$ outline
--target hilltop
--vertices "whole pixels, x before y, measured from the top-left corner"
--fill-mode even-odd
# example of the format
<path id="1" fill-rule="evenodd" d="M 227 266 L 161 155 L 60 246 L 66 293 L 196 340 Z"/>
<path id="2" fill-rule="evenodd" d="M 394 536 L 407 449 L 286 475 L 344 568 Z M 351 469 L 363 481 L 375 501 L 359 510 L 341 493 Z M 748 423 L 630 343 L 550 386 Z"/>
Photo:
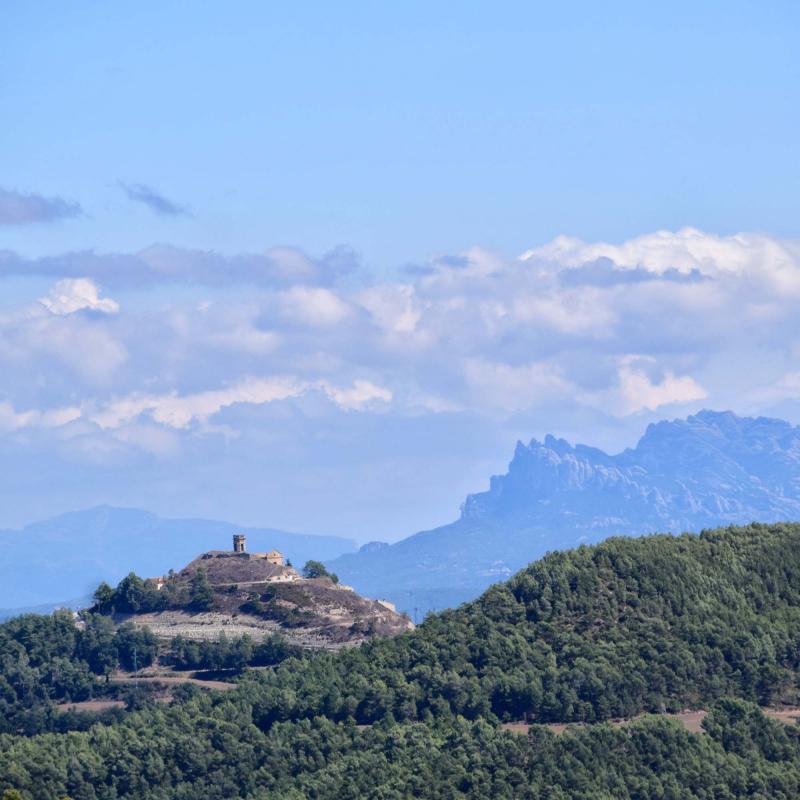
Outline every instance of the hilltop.
<path id="1" fill-rule="evenodd" d="M 114 590 L 104 584 L 97 590 L 94 610 L 113 615 L 116 624 L 131 623 L 164 639 L 214 640 L 224 633 L 227 637 L 248 635 L 257 640 L 279 633 L 290 643 L 306 648 L 329 649 L 358 644 L 374 636 L 392 636 L 414 627 L 409 620 L 396 612 L 389 602 L 361 597 L 350 587 L 339 584 L 337 576 L 328 573 L 319 562 L 309 562 L 301 575 L 277 550 L 266 552 L 247 552 L 244 535 L 233 536 L 234 548 L 228 551 L 214 550 L 199 555 L 178 572 L 170 572 L 167 576 L 145 579 L 130 573 Z"/>
<path id="2" fill-rule="evenodd" d="M 372 545 L 330 561 L 329 566 L 360 590 L 370 594 L 378 588 L 404 610 L 450 607 L 474 597 L 493 582 L 504 579 L 547 552 L 597 542 L 611 535 L 696 531 L 721 525 L 800 519 L 800 428 L 778 419 L 740 417 L 730 412 L 703 411 L 684 420 L 665 421 L 649 426 L 636 446 L 613 456 L 598 449 L 548 436 L 541 442 L 518 443 L 506 474 L 492 477 L 487 491 L 467 496 L 458 521 L 433 530 L 421 532 L 392 545 Z"/>

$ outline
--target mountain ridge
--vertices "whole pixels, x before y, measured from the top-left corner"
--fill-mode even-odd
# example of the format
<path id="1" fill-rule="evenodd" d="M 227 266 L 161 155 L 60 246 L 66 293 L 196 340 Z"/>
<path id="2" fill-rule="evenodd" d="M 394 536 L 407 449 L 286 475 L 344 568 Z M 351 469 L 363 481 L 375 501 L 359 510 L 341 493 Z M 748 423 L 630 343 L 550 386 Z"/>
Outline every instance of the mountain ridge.
<path id="1" fill-rule="evenodd" d="M 387 547 L 342 556 L 329 564 L 331 568 L 365 594 L 381 586 L 382 593 L 405 610 L 439 608 L 471 599 L 494 581 L 502 579 L 549 551 L 598 541 L 612 535 L 693 531 L 719 526 L 800 519 L 800 428 L 782 420 L 765 417 L 740 417 L 730 411 L 705 410 L 686 418 L 649 424 L 636 446 L 613 455 L 596 448 L 548 435 L 542 442 L 517 443 L 507 473 L 490 477 L 489 490 L 467 496 L 458 519 L 448 525 L 418 533 Z"/>

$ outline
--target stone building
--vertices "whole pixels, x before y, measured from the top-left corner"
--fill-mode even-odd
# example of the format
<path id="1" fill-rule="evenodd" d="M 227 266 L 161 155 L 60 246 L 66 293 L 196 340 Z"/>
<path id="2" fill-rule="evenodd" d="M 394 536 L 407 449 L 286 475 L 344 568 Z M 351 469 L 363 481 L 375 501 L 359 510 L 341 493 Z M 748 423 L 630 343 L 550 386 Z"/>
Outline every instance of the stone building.
<path id="1" fill-rule="evenodd" d="M 263 559 L 271 564 L 279 566 L 285 566 L 285 558 L 283 554 L 274 549 L 268 552 L 247 553 L 246 548 L 246 536 L 243 534 L 233 534 L 233 554 L 247 554 L 248 558 L 253 559 Z"/>

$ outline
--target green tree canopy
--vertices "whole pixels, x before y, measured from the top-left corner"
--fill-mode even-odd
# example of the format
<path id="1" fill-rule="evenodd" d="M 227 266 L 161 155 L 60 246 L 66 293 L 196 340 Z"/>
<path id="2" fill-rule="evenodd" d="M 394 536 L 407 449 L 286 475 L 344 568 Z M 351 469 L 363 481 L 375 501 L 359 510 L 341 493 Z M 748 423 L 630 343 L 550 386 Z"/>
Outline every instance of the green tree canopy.
<path id="1" fill-rule="evenodd" d="M 213 589 L 208 579 L 207 572 L 203 569 L 197 569 L 192 576 L 190 583 L 190 604 L 193 609 L 204 610 L 209 608 L 213 600 Z"/>
<path id="2" fill-rule="evenodd" d="M 302 570 L 303 577 L 309 579 L 328 577 L 333 583 L 338 583 L 339 579 L 335 573 L 330 573 L 322 562 L 314 560 L 307 561 Z"/>

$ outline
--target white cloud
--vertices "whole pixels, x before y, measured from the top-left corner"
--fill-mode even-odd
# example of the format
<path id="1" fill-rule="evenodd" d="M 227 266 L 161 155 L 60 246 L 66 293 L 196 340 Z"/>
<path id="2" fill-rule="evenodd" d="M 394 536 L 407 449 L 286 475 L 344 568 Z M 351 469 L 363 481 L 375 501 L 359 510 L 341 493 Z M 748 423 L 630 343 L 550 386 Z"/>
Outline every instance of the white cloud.
<path id="1" fill-rule="evenodd" d="M 616 321 L 618 316 L 615 310 L 606 303 L 601 291 L 592 287 L 584 289 L 523 294 L 512 299 L 513 316 L 521 323 L 529 323 L 568 334 L 583 334 L 607 336 Z"/>
<path id="2" fill-rule="evenodd" d="M 284 314 L 289 320 L 306 324 L 311 326 L 328 327 L 336 325 L 350 316 L 351 308 L 341 297 L 329 289 L 317 287 L 297 286 L 281 294 L 281 303 Z"/>
<path id="3" fill-rule="evenodd" d="M 176 432 L 155 424 L 139 423 L 133 423 L 124 426 L 114 431 L 114 439 L 128 446 L 160 458 L 174 457 L 180 453 L 180 439 Z"/>
<path id="4" fill-rule="evenodd" d="M 211 346 L 223 350 L 238 351 L 258 355 L 264 355 L 272 352 L 279 347 L 282 337 L 274 331 L 268 331 L 262 330 L 253 325 L 251 320 L 243 319 L 230 320 L 220 326 L 220 320 L 212 318 L 211 323 L 213 330 L 197 333 L 198 342 L 204 340 Z"/>
<path id="5" fill-rule="evenodd" d="M 6 314 L 0 313 L 0 363 L 6 370 L 6 390 L 10 390 L 10 379 L 15 375 L 23 385 L 29 385 L 32 379 L 49 383 L 59 378 L 63 368 L 69 372 L 74 391 L 83 391 L 85 382 L 93 386 L 107 382 L 127 359 L 126 347 L 114 332 L 105 326 L 102 319 L 90 319 L 80 314 L 70 313 L 52 313 L 40 302 Z"/>
<path id="6" fill-rule="evenodd" d="M 681 404 L 707 399 L 708 393 L 690 376 L 676 376 L 669 370 L 665 370 L 661 381 L 652 382 L 643 369 L 637 368 L 630 364 L 624 364 L 619 371 L 619 389 L 622 400 L 622 413 L 629 414 L 645 409 L 653 411 L 664 405 Z"/>
<path id="7" fill-rule="evenodd" d="M 57 282 L 51 289 L 48 296 L 40 300 L 41 304 L 53 314 L 60 315 L 70 314 L 83 310 L 95 311 L 110 314 L 117 313 L 119 309 L 119 304 L 111 298 L 100 298 L 98 287 L 90 280 L 86 278 L 66 279 Z"/>
<path id="8" fill-rule="evenodd" d="M 324 415 L 333 409 L 403 415 L 475 413 L 501 421 L 527 414 L 602 412 L 617 417 L 706 401 L 723 406 L 754 388 L 753 366 L 769 360 L 771 372 L 758 374 L 759 387 L 797 370 L 800 330 L 793 285 L 800 287 L 800 252 L 796 244 L 753 233 L 724 237 L 686 230 L 648 234 L 617 244 L 562 238 L 510 259 L 477 247 L 406 272 L 403 279 L 341 281 L 356 260 L 348 250 L 313 260 L 297 249 L 277 249 L 260 256 L 227 256 L 158 245 L 133 255 L 66 257 L 36 262 L 39 270 L 93 268 L 59 281 L 41 301 L 16 310 L 0 310 L 0 363 L 6 374 L 5 394 L 14 407 L 81 407 L 83 422 L 112 436 L 133 426 L 148 426 L 153 452 L 170 453 L 178 443 L 226 425 L 230 436 L 245 433 L 253 415 L 237 414 L 215 419 L 224 409 L 288 401 L 268 412 Z M 758 351 L 742 368 L 735 392 L 718 378 L 716 364 L 748 350 Z M 6 429 L 23 424 L 20 412 L 6 410 Z M 115 288 L 114 299 L 102 296 L 94 277 Z M 228 276 L 233 285 L 217 291 L 208 288 Z M 328 405 L 301 400 L 308 395 L 327 397 Z M 152 430 L 172 431 L 171 439 L 157 436 Z M 129 432 L 125 444 L 135 445 L 136 435 Z"/>
<path id="9" fill-rule="evenodd" d="M 89 419 L 103 429 L 116 429 L 145 415 L 156 422 L 171 428 L 185 429 L 196 423 L 204 423 L 223 409 L 239 404 L 258 405 L 299 397 L 313 390 L 321 391 L 343 410 L 362 410 L 375 401 L 388 402 L 393 398 L 391 392 L 368 381 L 358 379 L 349 387 L 336 387 L 324 381 L 310 382 L 291 377 L 280 376 L 269 378 L 248 378 L 223 389 L 181 395 L 176 392 L 164 395 L 134 393 L 129 396 L 116 399 L 89 415 Z"/>
<path id="10" fill-rule="evenodd" d="M 580 400 L 586 404 L 619 416 L 625 416 L 646 410 L 655 411 L 662 406 L 679 405 L 704 400 L 708 397 L 708 392 L 689 375 L 678 376 L 670 369 L 659 370 L 655 358 L 638 355 L 619 357 L 616 372 L 616 385 L 594 392 L 589 391 L 581 393 Z M 654 379 L 648 371 L 657 373 L 658 377 Z"/>
<path id="11" fill-rule="evenodd" d="M 387 403 L 391 402 L 393 395 L 391 391 L 366 380 L 356 380 L 351 387 L 342 389 L 325 383 L 321 384 L 323 391 L 341 408 L 345 410 L 362 410 L 375 403 Z"/>
<path id="12" fill-rule="evenodd" d="M 305 386 L 292 378 L 280 377 L 268 379 L 246 379 L 228 388 L 183 395 L 174 392 L 166 395 L 135 394 L 115 400 L 89 418 L 102 428 L 116 428 L 146 413 L 155 421 L 172 428 L 186 428 L 196 421 L 205 421 L 222 409 L 238 403 L 261 404 L 298 396 L 305 391 Z"/>
<path id="13" fill-rule="evenodd" d="M 570 388 L 557 366 L 546 362 L 515 365 L 478 359 L 468 359 L 464 365 L 464 374 L 476 401 L 481 405 L 511 411 L 517 411 L 533 407 L 562 394 Z"/>
<path id="14" fill-rule="evenodd" d="M 76 407 L 68 407 L 43 410 L 34 409 L 18 412 L 10 402 L 0 402 L 0 433 L 6 433 L 28 428 L 53 428 L 65 425 L 79 418 L 81 414 L 80 409 Z"/>
<path id="15" fill-rule="evenodd" d="M 642 268 L 657 275 L 673 270 L 686 274 L 695 271 L 707 276 L 716 278 L 749 276 L 761 281 L 771 282 L 778 288 L 788 291 L 800 291 L 800 248 L 796 242 L 782 241 L 762 234 L 742 233 L 730 236 L 718 236 L 688 227 L 674 232 L 664 230 L 634 238 L 617 245 L 602 242 L 587 243 L 575 238 L 560 236 L 544 246 L 528 250 L 519 258 L 523 261 L 545 261 L 572 268 L 604 258 L 610 259 L 621 271 Z"/>
<path id="16" fill-rule="evenodd" d="M 369 288 L 360 293 L 357 299 L 358 303 L 369 312 L 376 325 L 384 331 L 388 333 L 401 335 L 413 333 L 421 319 L 422 313 L 413 285 L 383 285 Z"/>

